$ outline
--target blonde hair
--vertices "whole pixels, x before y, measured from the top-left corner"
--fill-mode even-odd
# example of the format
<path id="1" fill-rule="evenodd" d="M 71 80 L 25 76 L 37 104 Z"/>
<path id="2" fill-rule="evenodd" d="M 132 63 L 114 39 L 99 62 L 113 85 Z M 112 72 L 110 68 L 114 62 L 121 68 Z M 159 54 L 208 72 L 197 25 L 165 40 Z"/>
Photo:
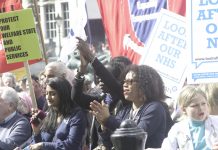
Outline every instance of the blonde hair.
<path id="1" fill-rule="evenodd" d="M 205 93 L 207 97 L 208 102 L 210 106 L 211 112 L 214 112 L 218 105 L 218 83 L 210 83 L 206 84 L 202 84 L 198 86 L 205 92 Z"/>
<path id="2" fill-rule="evenodd" d="M 190 85 L 186 85 L 186 87 L 185 85 L 179 95 L 178 99 L 178 103 L 181 109 L 182 109 L 190 105 L 194 97 L 199 94 L 203 96 L 206 100 L 207 99 L 206 95 L 198 86 Z"/>

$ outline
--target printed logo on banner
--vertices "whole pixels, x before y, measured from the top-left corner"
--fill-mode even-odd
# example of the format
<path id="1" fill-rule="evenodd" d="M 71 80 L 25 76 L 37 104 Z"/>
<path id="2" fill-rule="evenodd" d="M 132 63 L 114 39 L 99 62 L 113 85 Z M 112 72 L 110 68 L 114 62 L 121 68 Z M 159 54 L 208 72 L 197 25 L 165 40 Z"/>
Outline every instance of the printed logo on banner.
<path id="1" fill-rule="evenodd" d="M 166 1 L 160 0 L 129 0 L 128 2 L 129 4 L 130 18 L 132 26 L 133 34 L 126 34 L 124 35 L 123 44 L 124 49 L 132 48 L 134 51 L 140 54 L 143 54 L 143 51 L 140 50 L 145 48 L 144 47 L 144 46 L 148 40 L 150 34 L 153 28 L 160 10 L 162 8 L 166 8 Z M 135 35 L 136 37 L 136 38 L 134 37 Z M 138 46 L 137 44 L 138 42 Z"/>

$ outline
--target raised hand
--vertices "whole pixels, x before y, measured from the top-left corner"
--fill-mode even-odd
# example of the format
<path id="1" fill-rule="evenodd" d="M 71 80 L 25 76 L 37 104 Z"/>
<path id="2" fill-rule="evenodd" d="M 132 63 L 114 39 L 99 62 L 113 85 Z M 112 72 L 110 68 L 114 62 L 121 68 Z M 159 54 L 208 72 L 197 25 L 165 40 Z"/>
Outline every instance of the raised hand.
<path id="1" fill-rule="evenodd" d="M 79 41 L 78 45 L 77 46 L 78 50 L 80 51 L 80 55 L 82 55 L 88 62 L 92 62 L 95 57 L 95 56 L 89 48 L 88 44 L 83 40 L 81 38 L 77 37 L 76 37 Z"/>
<path id="2" fill-rule="evenodd" d="M 83 55 L 80 54 L 80 66 L 79 71 L 81 74 L 85 74 L 87 69 L 87 67 L 89 63 L 90 62 L 86 60 Z"/>

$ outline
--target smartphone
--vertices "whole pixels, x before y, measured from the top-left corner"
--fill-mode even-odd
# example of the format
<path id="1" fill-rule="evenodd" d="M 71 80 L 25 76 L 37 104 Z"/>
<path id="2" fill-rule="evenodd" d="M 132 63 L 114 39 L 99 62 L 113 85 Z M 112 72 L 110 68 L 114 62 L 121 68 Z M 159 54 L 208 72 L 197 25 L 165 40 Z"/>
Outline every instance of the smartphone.
<path id="1" fill-rule="evenodd" d="M 35 118 L 31 118 L 30 123 L 36 126 L 38 126 L 42 120 L 46 117 L 46 113 L 44 111 L 40 110 L 37 114 Z"/>

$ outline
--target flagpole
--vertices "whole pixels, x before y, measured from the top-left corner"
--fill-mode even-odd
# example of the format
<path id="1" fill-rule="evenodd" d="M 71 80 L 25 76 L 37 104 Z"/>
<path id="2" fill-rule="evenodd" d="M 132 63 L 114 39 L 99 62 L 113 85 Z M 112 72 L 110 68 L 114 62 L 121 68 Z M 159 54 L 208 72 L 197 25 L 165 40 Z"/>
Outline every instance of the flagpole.
<path id="1" fill-rule="evenodd" d="M 87 16 L 87 29 L 88 31 L 89 43 L 91 47 L 92 39 L 90 26 L 88 13 L 87 8 L 86 2 L 85 4 L 85 8 Z"/>
<path id="2" fill-rule="evenodd" d="M 39 28 L 39 32 L 42 46 L 43 51 L 43 55 L 45 62 L 45 64 L 48 64 L 48 62 L 45 51 L 45 47 L 43 35 L 42 33 L 41 22 L 39 17 L 38 6 L 37 0 L 33 0 L 34 4 L 34 7 L 36 16 L 37 24 Z"/>
<path id="3" fill-rule="evenodd" d="M 22 63 L 24 63 L 24 66 L 26 70 L 28 83 L 29 83 L 30 96 L 32 101 L 32 108 L 36 109 L 37 107 L 38 109 L 36 99 L 33 88 L 32 80 L 29 66 L 28 61 L 26 61 Z"/>

